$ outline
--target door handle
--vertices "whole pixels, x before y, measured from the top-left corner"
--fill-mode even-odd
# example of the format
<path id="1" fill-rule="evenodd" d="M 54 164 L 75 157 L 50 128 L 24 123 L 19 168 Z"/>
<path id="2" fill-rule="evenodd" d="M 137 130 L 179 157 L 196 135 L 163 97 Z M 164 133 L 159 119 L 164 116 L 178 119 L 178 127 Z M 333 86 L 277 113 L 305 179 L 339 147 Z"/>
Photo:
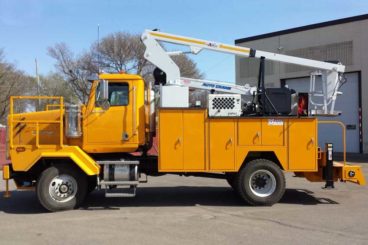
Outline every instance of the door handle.
<path id="1" fill-rule="evenodd" d="M 307 147 L 309 147 L 310 144 L 312 146 L 315 145 L 315 139 L 312 137 L 308 143 Z"/>
<path id="2" fill-rule="evenodd" d="M 227 141 L 226 146 L 226 147 L 233 144 L 233 139 L 231 138 Z"/>
<path id="3" fill-rule="evenodd" d="M 175 141 L 175 148 L 179 145 L 183 144 L 182 143 L 182 141 L 180 137 L 176 139 L 178 140 Z"/>
<path id="4" fill-rule="evenodd" d="M 260 140 L 261 132 L 257 131 L 256 135 L 253 137 L 253 144 L 257 144 L 257 141 L 261 141 Z M 257 139 L 258 137 L 258 140 Z"/>

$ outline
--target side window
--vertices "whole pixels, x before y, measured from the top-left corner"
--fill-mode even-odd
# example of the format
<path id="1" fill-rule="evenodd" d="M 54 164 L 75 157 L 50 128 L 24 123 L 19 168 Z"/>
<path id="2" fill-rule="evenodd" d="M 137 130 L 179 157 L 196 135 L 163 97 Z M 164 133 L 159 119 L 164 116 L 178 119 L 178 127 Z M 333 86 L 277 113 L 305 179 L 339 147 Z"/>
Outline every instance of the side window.
<path id="1" fill-rule="evenodd" d="M 126 83 L 109 83 L 109 102 L 111 106 L 125 106 L 129 104 L 129 85 Z"/>

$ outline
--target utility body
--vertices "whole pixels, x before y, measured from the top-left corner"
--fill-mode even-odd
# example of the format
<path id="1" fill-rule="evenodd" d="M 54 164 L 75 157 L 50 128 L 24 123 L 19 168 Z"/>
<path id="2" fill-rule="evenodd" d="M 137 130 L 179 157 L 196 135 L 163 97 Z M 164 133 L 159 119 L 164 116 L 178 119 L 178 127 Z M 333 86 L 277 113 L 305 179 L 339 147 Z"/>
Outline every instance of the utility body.
<path id="1" fill-rule="evenodd" d="M 244 201 L 252 205 L 272 205 L 280 200 L 285 190 L 285 180 L 283 171 L 291 172 L 310 181 L 326 181 L 326 186 L 331 188 L 336 180 L 349 181 L 362 185 L 366 183 L 360 167 L 332 161 L 332 147 L 318 148 L 318 115 L 338 115 L 334 108 L 345 66 L 340 64 L 316 61 L 282 55 L 153 31 L 145 31 L 141 36 L 146 48 L 145 58 L 158 67 L 154 72 L 155 85 L 144 81 L 139 75 L 123 74 L 100 74 L 98 79 L 92 81 L 88 103 L 84 105 L 66 105 L 61 97 L 42 97 L 14 96 L 10 98 L 10 111 L 8 119 L 8 156 L 12 163 L 3 167 L 3 178 L 7 181 L 13 178 L 18 188 L 35 188 L 40 202 L 47 210 L 54 211 L 72 209 L 81 204 L 87 194 L 97 188 L 105 190 L 107 197 L 134 197 L 139 182 L 146 182 L 149 175 L 158 176 L 166 173 L 221 178 L 225 179 Z M 161 42 L 167 42 L 188 46 L 192 54 L 197 54 L 203 49 L 261 59 L 258 87 L 243 86 L 220 82 L 180 77 L 180 70 L 172 60 L 172 56 L 183 52 L 167 52 Z M 322 91 L 316 91 L 311 85 L 311 92 L 306 96 L 286 88 L 272 89 L 266 88 L 264 82 L 264 59 L 314 67 L 319 70 L 318 75 L 322 76 Z M 16 102 L 24 100 L 53 101 L 44 111 L 21 113 L 15 111 Z M 199 89 L 211 92 L 205 99 L 207 105 L 188 102 L 193 89 Z M 149 154 L 155 135 L 158 139 L 158 154 Z M 244 101 L 244 95 L 253 97 L 250 101 Z M 313 97 L 321 97 L 321 102 L 316 103 Z M 313 76 L 311 82 L 316 82 Z"/>

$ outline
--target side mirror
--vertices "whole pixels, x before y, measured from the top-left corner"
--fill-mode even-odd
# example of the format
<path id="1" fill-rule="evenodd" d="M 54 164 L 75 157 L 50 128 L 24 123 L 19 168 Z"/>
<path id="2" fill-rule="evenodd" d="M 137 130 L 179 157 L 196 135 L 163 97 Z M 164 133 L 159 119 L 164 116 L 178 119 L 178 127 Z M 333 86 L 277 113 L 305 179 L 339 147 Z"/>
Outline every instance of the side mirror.
<path id="1" fill-rule="evenodd" d="M 103 80 L 99 83 L 101 83 L 101 100 L 108 100 L 108 82 L 107 80 Z"/>
<path id="2" fill-rule="evenodd" d="M 110 106 L 110 104 L 108 100 L 109 95 L 108 86 L 108 81 L 106 80 L 101 80 L 100 83 L 98 91 L 99 94 L 98 95 L 97 106 L 99 106 L 104 110 L 108 110 Z"/>

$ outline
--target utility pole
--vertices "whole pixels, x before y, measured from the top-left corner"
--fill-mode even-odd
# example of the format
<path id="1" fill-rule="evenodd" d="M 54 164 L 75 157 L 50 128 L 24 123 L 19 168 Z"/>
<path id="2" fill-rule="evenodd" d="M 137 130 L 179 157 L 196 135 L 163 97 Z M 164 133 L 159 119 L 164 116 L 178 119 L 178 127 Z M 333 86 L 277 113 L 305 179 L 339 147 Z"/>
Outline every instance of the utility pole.
<path id="1" fill-rule="evenodd" d="M 38 71 L 38 65 L 37 58 L 35 58 L 35 69 L 36 73 L 37 89 L 37 96 L 40 96 L 40 81 Z M 36 110 L 38 111 L 40 110 L 41 102 L 40 104 L 40 99 L 38 99 L 38 102 Z"/>

